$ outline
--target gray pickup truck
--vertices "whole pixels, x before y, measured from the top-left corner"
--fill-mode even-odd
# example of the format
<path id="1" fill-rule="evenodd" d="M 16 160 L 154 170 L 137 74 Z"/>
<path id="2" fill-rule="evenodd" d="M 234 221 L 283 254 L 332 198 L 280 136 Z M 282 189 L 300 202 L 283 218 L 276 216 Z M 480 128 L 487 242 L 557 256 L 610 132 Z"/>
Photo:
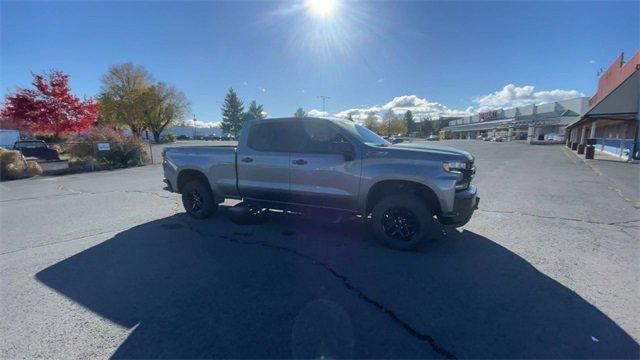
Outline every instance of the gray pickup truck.
<path id="1" fill-rule="evenodd" d="M 226 198 L 240 199 L 267 209 L 300 210 L 319 208 L 354 213 L 369 221 L 376 237 L 386 245 L 399 249 L 414 249 L 421 246 L 441 228 L 437 222 L 460 227 L 469 221 L 479 202 L 476 187 L 470 184 L 475 173 L 474 157 L 468 153 L 451 147 L 412 143 L 392 144 L 359 124 L 347 120 L 324 118 L 280 118 L 250 121 L 245 124 L 236 146 L 171 147 L 163 151 L 164 175 L 168 190 L 182 194 L 183 204 L 188 214 L 199 219 L 209 217 Z"/>

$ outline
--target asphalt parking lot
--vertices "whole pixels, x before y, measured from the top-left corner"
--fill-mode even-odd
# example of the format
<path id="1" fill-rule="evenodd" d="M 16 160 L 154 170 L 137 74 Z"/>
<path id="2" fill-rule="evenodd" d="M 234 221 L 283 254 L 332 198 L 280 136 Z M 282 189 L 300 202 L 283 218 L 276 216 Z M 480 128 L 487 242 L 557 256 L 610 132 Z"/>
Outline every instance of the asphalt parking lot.
<path id="1" fill-rule="evenodd" d="M 442 236 L 421 252 L 394 252 L 375 243 L 363 225 L 349 220 L 336 224 L 329 219 L 273 214 L 264 224 L 238 225 L 230 221 L 226 207 L 213 219 L 195 222 L 184 215 L 178 195 L 164 192 L 160 165 L 121 170 L 0 183 L 0 280 L 0 358 L 85 358 L 106 357 L 133 358 L 272 357 L 479 358 L 638 358 L 640 298 L 640 214 L 634 192 L 633 176 L 609 178 L 561 146 L 531 146 L 521 143 L 490 143 L 474 141 L 449 141 L 445 143 L 474 152 L 478 169 L 475 182 L 482 198 L 479 211 L 464 229 L 445 229 Z"/>

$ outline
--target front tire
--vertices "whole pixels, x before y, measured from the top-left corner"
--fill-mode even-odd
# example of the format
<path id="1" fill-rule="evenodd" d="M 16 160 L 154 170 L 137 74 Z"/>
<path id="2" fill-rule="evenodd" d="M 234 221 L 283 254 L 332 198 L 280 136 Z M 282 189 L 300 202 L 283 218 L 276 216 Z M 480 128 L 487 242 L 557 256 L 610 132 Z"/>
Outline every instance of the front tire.
<path id="1" fill-rule="evenodd" d="M 384 198 L 375 205 L 372 216 L 372 229 L 377 239 L 383 244 L 389 247 L 400 250 L 415 250 L 425 246 L 428 241 L 434 237 L 439 227 L 439 223 L 434 218 L 434 212 L 422 198 L 416 196 L 402 195 L 393 195 Z"/>
<path id="2" fill-rule="evenodd" d="M 218 205 L 215 201 L 214 196 L 209 186 L 209 184 L 201 180 L 191 180 L 184 185 L 182 191 L 182 199 L 183 205 L 187 213 L 192 217 L 198 219 L 204 219 L 209 217 L 217 211 Z"/>

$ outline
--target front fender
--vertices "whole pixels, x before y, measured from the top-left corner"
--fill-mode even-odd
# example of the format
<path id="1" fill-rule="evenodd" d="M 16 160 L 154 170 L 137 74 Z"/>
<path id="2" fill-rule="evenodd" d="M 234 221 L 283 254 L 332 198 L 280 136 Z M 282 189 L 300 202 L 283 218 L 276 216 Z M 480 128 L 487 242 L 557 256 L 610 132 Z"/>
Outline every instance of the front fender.
<path id="1" fill-rule="evenodd" d="M 418 164 L 413 160 L 406 160 L 394 159 L 393 164 L 386 159 L 383 161 L 374 161 L 377 159 L 367 159 L 367 165 L 363 164 L 361 185 L 359 199 L 359 206 L 363 214 L 366 210 L 366 206 L 367 196 L 372 187 L 379 182 L 391 180 L 400 181 L 408 181 L 420 184 L 429 188 L 434 192 L 438 199 L 441 211 L 444 212 L 449 212 L 453 211 L 455 195 L 455 184 L 458 177 L 454 174 L 450 174 L 443 171 L 440 162 L 433 162 L 433 164 Z"/>

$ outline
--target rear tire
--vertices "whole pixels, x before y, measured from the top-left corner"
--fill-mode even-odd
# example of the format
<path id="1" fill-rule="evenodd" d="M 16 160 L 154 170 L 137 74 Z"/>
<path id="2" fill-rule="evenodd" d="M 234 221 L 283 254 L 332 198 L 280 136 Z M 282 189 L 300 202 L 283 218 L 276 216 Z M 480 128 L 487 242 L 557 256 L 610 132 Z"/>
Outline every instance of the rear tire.
<path id="1" fill-rule="evenodd" d="M 217 211 L 218 205 L 215 201 L 215 198 L 208 183 L 202 180 L 195 179 L 188 182 L 182 187 L 182 199 L 183 205 L 187 213 L 192 217 L 198 219 L 204 219 L 209 217 Z"/>
<path id="2" fill-rule="evenodd" d="M 371 222 L 372 229 L 375 236 L 381 243 L 389 247 L 400 250 L 416 250 L 426 245 L 428 241 L 436 237 L 436 234 L 440 227 L 439 223 L 434 217 L 434 212 L 422 198 L 416 196 L 406 195 L 392 195 L 382 199 L 374 206 Z"/>

